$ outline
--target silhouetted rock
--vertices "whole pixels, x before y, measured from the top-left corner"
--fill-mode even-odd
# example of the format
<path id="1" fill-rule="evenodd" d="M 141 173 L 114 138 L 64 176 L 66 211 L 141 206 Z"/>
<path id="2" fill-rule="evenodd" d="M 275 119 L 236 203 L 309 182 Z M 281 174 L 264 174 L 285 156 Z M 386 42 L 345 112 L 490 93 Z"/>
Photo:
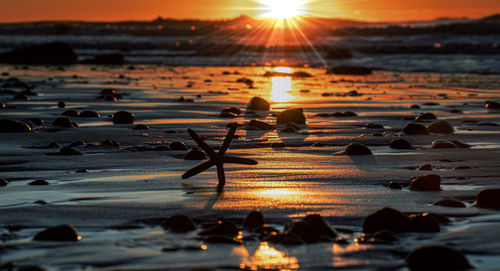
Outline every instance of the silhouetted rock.
<path id="1" fill-rule="evenodd" d="M 225 222 L 218 223 L 201 232 L 200 231 L 200 235 L 219 235 L 236 236 L 238 233 L 238 228 L 232 223 L 227 221 L 223 221 Z"/>
<path id="2" fill-rule="evenodd" d="M 188 149 L 188 147 L 182 142 L 180 142 L 176 141 L 178 142 L 173 142 L 169 144 L 169 146 L 170 150 L 175 151 L 187 151 Z"/>
<path id="3" fill-rule="evenodd" d="M 412 105 L 408 108 L 413 109 L 421 109 L 421 106 L 420 106 L 416 104 Z"/>
<path id="4" fill-rule="evenodd" d="M 441 181 L 441 177 L 440 176 L 435 174 L 430 175 L 417 177 L 413 179 L 412 180 L 410 184 L 410 190 L 415 191 L 439 191 L 441 190 L 440 185 Z"/>
<path id="5" fill-rule="evenodd" d="M 462 142 L 458 140 L 452 140 L 451 142 L 454 144 L 459 148 L 469 148 L 472 147 L 468 144 Z"/>
<path id="6" fill-rule="evenodd" d="M 248 214 L 243 223 L 243 226 L 245 229 L 252 230 L 265 224 L 264 218 L 262 213 L 259 211 L 253 211 Z"/>
<path id="7" fill-rule="evenodd" d="M 305 116 L 302 111 L 303 110 L 295 109 L 289 109 L 280 113 L 277 118 L 277 123 L 280 124 L 286 124 L 290 122 L 292 122 L 298 124 L 305 124 L 306 120 Z"/>
<path id="8" fill-rule="evenodd" d="M 360 143 L 350 143 L 346 148 L 344 152 L 342 152 L 346 155 L 372 155 L 372 153 L 370 149 L 364 145 Z"/>
<path id="9" fill-rule="evenodd" d="M 258 97 L 253 97 L 250 101 L 247 106 L 247 110 L 269 110 L 270 108 L 270 103 L 265 100 L 265 99 Z"/>
<path id="10" fill-rule="evenodd" d="M 436 118 L 435 114 L 431 113 L 425 113 L 423 114 L 422 114 L 415 118 L 416 121 L 420 121 L 433 120 L 437 120 L 437 116 Z"/>
<path id="11" fill-rule="evenodd" d="M 60 149 L 59 154 L 62 155 L 81 155 L 83 154 L 73 148 L 69 146 L 65 147 L 64 147 Z"/>
<path id="12" fill-rule="evenodd" d="M 241 110 L 239 108 L 235 107 L 231 107 L 227 108 L 221 111 L 223 112 L 220 113 L 232 113 L 236 115 L 237 115 L 241 114 Z"/>
<path id="13" fill-rule="evenodd" d="M 13 100 L 22 101 L 28 101 L 31 99 L 24 93 L 17 93 L 13 98 Z"/>
<path id="14" fill-rule="evenodd" d="M 8 182 L 9 181 L 4 180 L 6 179 L 0 178 L 0 187 L 3 186 L 7 186 Z"/>
<path id="15" fill-rule="evenodd" d="M 388 230 L 395 233 L 410 232 L 414 231 L 414 226 L 410 218 L 406 215 L 394 209 L 386 207 L 375 212 L 366 217 L 363 223 L 363 233 L 373 233 L 384 230 Z"/>
<path id="16" fill-rule="evenodd" d="M 449 122 L 445 120 L 443 120 L 433 123 L 427 127 L 428 131 L 432 133 L 448 134 L 452 134 L 454 132 L 454 128 L 453 127 Z"/>
<path id="17" fill-rule="evenodd" d="M 77 123 L 73 121 L 69 118 L 65 117 L 61 117 L 59 118 L 58 118 L 52 122 L 52 125 L 61 127 L 65 128 L 69 128 L 78 127 L 78 123 Z"/>
<path id="18" fill-rule="evenodd" d="M 184 160 L 202 160 L 206 159 L 206 155 L 205 152 L 198 150 L 191 150 L 184 156 Z"/>
<path id="19" fill-rule="evenodd" d="M 426 164 L 419 166 L 418 169 L 419 170 L 429 171 L 432 170 L 432 166 L 429 164 Z"/>
<path id="20" fill-rule="evenodd" d="M 196 226 L 192 219 L 188 216 L 179 214 L 180 215 L 174 215 L 162 222 L 162 226 L 163 228 L 171 230 L 173 232 L 179 233 L 183 233 L 195 230 Z"/>
<path id="21" fill-rule="evenodd" d="M 41 180 L 36 180 L 29 183 L 28 184 L 28 185 L 33 186 L 40 186 L 49 185 L 49 183 L 47 181 L 43 180 L 39 179 Z"/>
<path id="22" fill-rule="evenodd" d="M 29 121 L 30 126 L 36 125 L 37 126 L 43 126 L 44 124 L 44 120 L 43 120 L 39 118 L 28 118 L 27 121 Z"/>
<path id="23" fill-rule="evenodd" d="M 327 74 L 348 75 L 369 75 L 373 73 L 373 70 L 370 68 L 358 66 L 340 66 L 336 67 L 328 68 L 327 73 Z"/>
<path id="24" fill-rule="evenodd" d="M 486 189 L 479 192 L 476 196 L 476 203 L 477 207 L 482 208 L 499 209 L 500 207 L 500 189 L 496 188 L 492 189 Z"/>
<path id="25" fill-rule="evenodd" d="M 366 124 L 365 128 L 368 129 L 384 129 L 384 126 L 379 124 L 371 123 L 367 123 L 369 124 Z"/>
<path id="26" fill-rule="evenodd" d="M 409 142 L 404 139 L 395 139 L 391 141 L 390 146 L 391 148 L 400 149 L 413 149 L 413 147 Z"/>
<path id="27" fill-rule="evenodd" d="M 148 126 L 143 124 L 139 124 L 137 125 L 132 129 L 135 130 L 148 130 L 151 128 Z"/>
<path id="28" fill-rule="evenodd" d="M 432 142 L 431 149 L 453 149 L 458 147 L 453 143 L 445 140 L 444 140 L 436 140 Z"/>
<path id="29" fill-rule="evenodd" d="M 86 64 L 107 65 L 121 65 L 125 63 L 125 59 L 123 55 L 119 53 L 113 53 L 111 54 L 107 54 L 95 56 L 94 58 L 81 61 L 81 63 Z"/>
<path id="30" fill-rule="evenodd" d="M 79 117 L 80 115 L 80 113 L 78 111 L 74 110 L 68 110 L 64 111 L 61 115 L 63 116 L 72 117 Z"/>
<path id="31" fill-rule="evenodd" d="M 87 111 L 83 111 L 80 113 L 80 117 L 87 118 L 100 118 L 100 114 L 94 111 L 90 111 L 86 110 Z"/>
<path id="32" fill-rule="evenodd" d="M 249 127 L 253 127 L 258 129 L 261 130 L 274 130 L 275 128 L 275 127 L 267 123 L 261 121 L 255 120 L 251 120 L 248 125 Z"/>
<path id="33" fill-rule="evenodd" d="M 429 135 L 429 132 L 426 127 L 420 124 L 413 123 L 409 123 L 403 128 L 402 132 L 408 135 Z"/>
<path id="34" fill-rule="evenodd" d="M 495 110 L 499 110 L 500 108 L 500 103 L 494 102 L 488 102 L 485 104 L 485 108 Z"/>
<path id="35" fill-rule="evenodd" d="M 29 132 L 31 131 L 31 127 L 27 124 L 25 122 L 14 120 L 4 119 L 0 119 L 0 133 L 14 133 Z"/>
<path id="36" fill-rule="evenodd" d="M 440 228 L 439 223 L 436 219 L 431 216 L 425 215 L 417 215 L 411 217 L 411 220 L 415 228 L 415 232 L 429 233 L 436 232 L 440 232 Z"/>
<path id="37" fill-rule="evenodd" d="M 253 88 L 254 81 L 248 78 L 240 78 L 235 81 L 238 83 L 243 83 L 247 85 L 247 86 L 251 88 L 252 86 Z"/>
<path id="38" fill-rule="evenodd" d="M 33 240 L 38 241 L 52 241 L 56 242 L 73 241 L 79 241 L 81 238 L 74 227 L 69 225 L 60 225 L 60 226 L 49 228 L 43 231 L 36 234 Z"/>
<path id="39" fill-rule="evenodd" d="M 389 188 L 394 189 L 401 190 L 403 188 L 402 185 L 396 182 L 393 182 L 391 181 L 388 186 Z"/>
<path id="40" fill-rule="evenodd" d="M 133 124 L 134 120 L 134 114 L 131 113 L 126 111 L 118 111 L 120 112 L 116 112 L 113 116 L 113 123 L 116 124 Z"/>
<path id="41" fill-rule="evenodd" d="M 0 63 L 21 64 L 50 65 L 63 65 L 76 63 L 78 58 L 73 49 L 69 44 L 61 42 L 55 42 L 53 43 L 49 43 L 30 46 L 22 48 L 18 48 L 6 53 L 0 55 Z"/>
<path id="42" fill-rule="evenodd" d="M 441 246 L 424 246 L 414 250 L 407 256 L 406 260 L 408 268 L 412 271 L 442 270 L 464 270 L 471 269 L 472 267 L 469 262 L 464 255 L 457 251 L 453 249 L 447 247 Z"/>
<path id="43" fill-rule="evenodd" d="M 466 206 L 464 203 L 458 200 L 450 198 L 444 198 L 446 199 L 441 199 L 433 203 L 433 205 L 449 207 L 460 208 L 465 208 Z"/>
<path id="44" fill-rule="evenodd" d="M 312 215 L 308 215 L 302 220 L 305 222 L 309 224 L 309 228 L 313 234 L 312 235 L 313 239 L 309 241 L 315 242 L 319 241 L 320 238 L 324 236 L 328 237 L 333 239 L 337 237 L 337 232 L 321 215 L 317 214 L 310 214 Z M 309 240 L 305 240 L 306 242 Z"/>
<path id="45" fill-rule="evenodd" d="M 57 105 L 59 109 L 60 108 L 64 108 L 66 106 L 65 102 L 61 101 L 59 101 Z"/>

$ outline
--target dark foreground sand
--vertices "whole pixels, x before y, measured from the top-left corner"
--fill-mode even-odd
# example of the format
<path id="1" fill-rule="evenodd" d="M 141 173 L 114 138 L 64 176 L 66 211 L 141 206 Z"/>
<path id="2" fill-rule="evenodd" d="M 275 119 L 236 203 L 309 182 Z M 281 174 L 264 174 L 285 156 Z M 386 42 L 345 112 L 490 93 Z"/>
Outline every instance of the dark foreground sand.
<path id="1" fill-rule="evenodd" d="M 18 266 L 37 265 L 53 270 L 90 269 L 186 269 L 204 267 L 219 269 L 318 269 L 322 268 L 405 269 L 405 255 L 416 247 L 428 244 L 447 245 L 465 254 L 474 267 L 484 269 L 500 266 L 500 214 L 497 210 L 476 208 L 475 195 L 483 189 L 499 187 L 500 147 L 500 112 L 484 108 L 485 101 L 500 101 L 500 75 L 445 74 L 377 72 L 369 76 L 343 76 L 327 75 L 321 69 L 294 69 L 310 73 L 314 77 L 306 78 L 286 76 L 263 77 L 272 68 L 198 68 L 147 66 L 105 68 L 85 66 L 54 68 L 0 66 L 2 85 L 10 77 L 16 77 L 29 85 L 38 85 L 29 101 L 13 100 L 10 92 L 3 91 L 0 100 L 7 107 L 0 110 L 0 119 L 42 118 L 45 124 L 25 133 L 0 133 L 0 176 L 9 183 L 0 189 L 0 266 L 15 261 Z M 185 234 L 174 234 L 160 227 L 162 220 L 174 214 L 187 214 L 199 223 L 219 219 L 242 221 L 250 210 L 260 209 L 270 225 L 281 231 L 286 222 L 313 213 L 321 213 L 349 244 L 329 243 L 293 246 L 260 242 L 258 237 L 245 231 L 238 236 L 246 241 L 242 245 L 206 244 L 196 235 L 201 229 Z M 308 123 L 295 133 L 278 132 L 285 126 L 269 131 L 240 128 L 228 154 L 258 160 L 257 166 L 226 165 L 227 182 L 223 194 L 216 193 L 217 175 L 214 168 L 188 180 L 181 180 L 181 174 L 201 162 L 184 160 L 185 151 L 166 150 L 171 142 L 182 141 L 190 148 L 197 146 L 186 132 L 187 127 L 194 129 L 214 147 L 220 146 L 231 122 L 244 123 L 256 119 L 275 125 L 277 113 L 291 107 L 302 108 Z M 445 215 L 453 222 L 441 226 L 440 233 L 413 233 L 397 234 L 398 240 L 390 244 L 361 243 L 362 223 L 367 215 L 386 206 L 408 213 L 430 212 Z M 439 120 L 447 120 L 454 128 L 454 134 L 406 135 L 401 133 L 402 128 L 422 113 L 434 113 Z M 61 224 L 72 224 L 83 239 L 77 242 L 32 242 L 34 235 L 45 228 Z M 438 173 L 442 177 L 441 192 L 411 191 L 407 186 L 411 177 Z M 91 110 L 100 113 L 100 118 L 71 117 L 80 127 L 62 128 L 51 125 L 63 112 L 71 109 L 79 111 Z M 259 96 L 273 103 L 269 114 L 245 115 L 246 104 L 253 96 Z M 374 154 L 366 156 L 347 156 L 339 153 L 352 141 L 364 143 Z M 471 148 L 431 149 L 432 142 L 437 139 L 463 141 Z M 111 115 L 118 111 L 129 111 L 135 115 L 134 124 L 113 124 Z M 466 208 L 435 207 L 434 202 L 445 197 L 454 197 L 465 204 Z M 97 98 L 104 88 L 113 88 L 124 95 L 115 102 Z M 84 155 L 65 156 L 57 154 L 61 148 L 79 140 L 84 143 L 73 148 Z M 393 149 L 388 144 L 395 138 L 407 139 L 415 148 L 409 150 Z M 231 118 L 218 117 L 222 109 L 233 106 L 242 110 L 241 115 Z M 359 116 L 337 117 L 318 115 L 353 111 Z M 386 187 L 391 181 L 403 184 L 402 191 Z M 236 80 L 244 77 L 254 80 L 253 88 Z M 32 186 L 27 184 L 41 178 L 50 185 Z M 146 124 L 151 130 L 133 130 L 137 124 Z M 365 129 L 367 123 L 381 124 L 383 128 Z M 416 170 L 423 164 L 431 164 L 432 171 Z M 58 101 L 66 102 L 66 108 L 57 108 Z M 41 148 L 57 142 L 58 148 Z M 180 102 L 181 96 L 194 102 Z M 427 126 L 436 120 L 421 122 Z M 409 108 L 416 103 L 420 109 Z M 89 172 L 76 173 L 84 168 Z"/>

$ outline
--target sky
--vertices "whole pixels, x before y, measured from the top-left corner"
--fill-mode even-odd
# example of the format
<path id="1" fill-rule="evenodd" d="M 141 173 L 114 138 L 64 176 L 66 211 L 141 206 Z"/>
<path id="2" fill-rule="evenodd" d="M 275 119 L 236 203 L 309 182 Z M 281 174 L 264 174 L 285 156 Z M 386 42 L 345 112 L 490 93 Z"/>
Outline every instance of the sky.
<path id="1" fill-rule="evenodd" d="M 151 20 L 159 16 L 166 18 L 221 19 L 236 17 L 242 14 L 253 16 L 265 14 L 263 2 L 276 0 L 0 0 L 0 22 L 38 21 L 43 20 L 74 20 L 97 21 Z M 313 16 L 350 18 L 368 21 L 404 21 L 433 19 L 443 17 L 462 17 L 477 18 L 500 12 L 500 0 L 359 0 L 297 0 L 304 2 L 304 14 Z"/>

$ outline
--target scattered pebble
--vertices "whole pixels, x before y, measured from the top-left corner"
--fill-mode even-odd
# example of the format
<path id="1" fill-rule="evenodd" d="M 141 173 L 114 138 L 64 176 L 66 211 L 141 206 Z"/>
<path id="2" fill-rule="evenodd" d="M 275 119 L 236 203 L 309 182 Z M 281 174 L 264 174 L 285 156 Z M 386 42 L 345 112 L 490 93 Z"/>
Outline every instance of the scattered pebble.
<path id="1" fill-rule="evenodd" d="M 64 111 L 61 115 L 63 116 L 72 117 L 79 117 L 80 115 L 80 113 L 78 111 L 74 110 L 70 109 L 72 110 L 68 110 Z"/>
<path id="2" fill-rule="evenodd" d="M 400 149 L 413 149 L 413 146 L 407 140 L 398 138 L 400 139 L 395 139 L 391 141 L 390 146 L 391 148 Z"/>
<path id="3" fill-rule="evenodd" d="M 8 181 L 2 178 L 0 178 L 0 187 L 3 186 L 7 186 L 8 182 Z"/>
<path id="4" fill-rule="evenodd" d="M 198 150 L 191 150 L 184 156 L 184 160 L 204 160 L 206 159 L 206 155 L 205 152 Z"/>
<path id="5" fill-rule="evenodd" d="M 425 170 L 427 171 L 432 170 L 432 166 L 430 164 L 427 164 L 419 166 L 418 170 Z"/>
<path id="6" fill-rule="evenodd" d="M 391 181 L 388 186 L 389 188 L 394 189 L 401 190 L 403 188 L 401 184 L 396 182 Z"/>
<path id="7" fill-rule="evenodd" d="M 65 102 L 61 101 L 59 101 L 57 105 L 58 108 L 64 108 L 66 106 Z"/>
<path id="8" fill-rule="evenodd" d="M 87 118 L 99 118 L 101 117 L 99 113 L 93 111 L 85 110 L 87 111 L 83 111 L 80 113 L 80 117 Z"/>
<path id="9" fill-rule="evenodd" d="M 263 214 L 259 211 L 253 211 L 248 214 L 243 223 L 243 226 L 245 229 L 252 230 L 265 224 L 265 222 Z"/>
<path id="10" fill-rule="evenodd" d="M 500 208 L 500 189 L 498 188 L 494 188 L 492 189 L 486 189 L 479 192 L 476 196 L 476 203 L 477 207 L 481 208 L 498 209 Z"/>
<path id="11" fill-rule="evenodd" d="M 253 97 L 250 101 L 247 106 L 247 110 L 269 110 L 270 108 L 270 103 L 264 99 L 259 97 Z"/>
<path id="12" fill-rule="evenodd" d="M 177 141 L 178 142 L 173 142 L 169 144 L 169 149 L 173 151 L 187 151 L 188 149 L 188 148 L 183 142 L 179 142 Z"/>
<path id="13" fill-rule="evenodd" d="M 142 124 L 140 124 L 136 125 L 133 129 L 134 130 L 150 130 L 150 127 L 146 125 Z"/>
<path id="14" fill-rule="evenodd" d="M 33 240 L 38 241 L 53 241 L 57 242 L 68 241 L 79 241 L 81 238 L 74 227 L 69 225 L 60 225 L 60 226 L 49 228 L 43 231 L 36 234 Z"/>
<path id="15" fill-rule="evenodd" d="M 78 127 L 79 125 L 71 119 L 66 117 L 60 117 L 53 121 L 52 125 L 55 126 L 57 126 L 65 128 L 71 128 Z"/>
<path id="16" fill-rule="evenodd" d="M 465 208 L 466 206 L 464 203 L 458 200 L 450 198 L 443 198 L 445 199 L 441 199 L 433 203 L 433 205 L 440 206 L 450 207 L 459 208 Z"/>
<path id="17" fill-rule="evenodd" d="M 113 123 L 116 124 L 132 124 L 134 121 L 134 114 L 131 113 L 126 111 L 118 111 L 120 112 L 116 112 L 113 116 Z"/>
<path id="18" fill-rule="evenodd" d="M 451 134 L 454 132 L 454 128 L 453 127 L 449 122 L 445 120 L 443 120 L 433 123 L 427 127 L 428 131 L 432 133 L 447 134 Z"/>
<path id="19" fill-rule="evenodd" d="M 379 124 L 371 123 L 367 123 L 369 124 L 366 124 L 365 128 L 368 129 L 384 129 L 384 126 Z"/>
<path id="20" fill-rule="evenodd" d="M 409 123 L 403 128 L 402 132 L 408 135 L 429 135 L 429 133 L 428 129 L 424 126 L 420 124 L 413 123 Z"/>
<path id="21" fill-rule="evenodd" d="M 415 232 L 427 233 L 431 233 L 440 232 L 440 229 L 439 222 L 434 218 L 425 214 L 418 214 L 420 215 L 415 215 L 410 217 L 415 229 Z"/>
<path id="22" fill-rule="evenodd" d="M 420 247 L 410 252 L 406 259 L 407 264 L 408 268 L 412 271 L 437 270 L 464 270 L 471 269 L 472 267 L 466 257 L 461 253 L 451 248 L 446 247 L 442 246 L 432 245 L 434 246 L 426 246 Z"/>
<path id="23" fill-rule="evenodd" d="M 370 149 L 364 145 L 360 143 L 350 143 L 346 148 L 343 154 L 348 155 L 372 155 L 372 153 Z"/>
<path id="24" fill-rule="evenodd" d="M 248 124 L 249 127 L 258 128 L 256 129 L 263 130 L 274 130 L 275 128 L 275 127 L 267 123 L 257 120 L 251 120 Z"/>
<path id="25" fill-rule="evenodd" d="M 286 124 L 290 122 L 292 122 L 296 124 L 305 124 L 306 122 L 306 118 L 301 109 L 289 109 L 280 113 L 277 118 L 277 123 L 280 124 Z"/>
<path id="26" fill-rule="evenodd" d="M 363 233 L 373 233 L 384 230 L 388 230 L 395 233 L 410 232 L 414 231 L 414 226 L 410 218 L 406 215 L 397 210 L 387 207 L 386 207 L 373 213 L 366 217 L 363 223 Z"/>
<path id="27" fill-rule="evenodd" d="M 179 233 L 183 233 L 195 230 L 196 226 L 192 219 L 186 215 L 178 214 L 179 215 L 174 215 L 165 220 L 161 224 L 163 228 L 171 230 L 173 232 Z"/>
<path id="28" fill-rule="evenodd" d="M 68 146 L 60 149 L 59 154 L 62 155 L 84 155 L 75 149 L 69 146 Z"/>
<path id="29" fill-rule="evenodd" d="M 437 120 L 437 117 L 432 113 L 425 113 L 423 114 L 422 114 L 415 118 L 416 121 L 422 121 L 433 120 Z"/>
<path id="30" fill-rule="evenodd" d="M 29 132 L 31 131 L 31 127 L 27 124 L 24 122 L 19 121 L 15 120 L 4 119 L 0 119 L 0 133 L 20 133 Z"/>
<path id="31" fill-rule="evenodd" d="M 436 140 L 432 142 L 431 149 L 454 149 L 458 147 L 453 143 L 449 141 L 443 140 Z"/>
<path id="32" fill-rule="evenodd" d="M 412 180 L 410 184 L 410 190 L 415 191 L 439 191 L 441 190 L 440 185 L 441 181 L 441 177 L 436 174 L 432 174 L 430 175 L 417 177 L 413 179 Z"/>
<path id="33" fill-rule="evenodd" d="M 41 180 L 36 180 L 29 183 L 28 184 L 28 185 L 35 186 L 49 185 L 49 183 L 47 181 L 43 180 L 39 179 Z"/>

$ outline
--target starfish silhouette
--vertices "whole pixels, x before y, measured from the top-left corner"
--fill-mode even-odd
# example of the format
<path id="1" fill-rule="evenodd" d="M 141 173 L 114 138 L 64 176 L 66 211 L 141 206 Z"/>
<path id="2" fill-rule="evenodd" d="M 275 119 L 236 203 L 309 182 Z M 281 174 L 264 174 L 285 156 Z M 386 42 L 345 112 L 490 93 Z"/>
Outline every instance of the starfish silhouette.
<path id="1" fill-rule="evenodd" d="M 233 139 L 237 129 L 237 125 L 232 125 L 228 133 L 225 138 L 221 148 L 217 153 L 192 129 L 187 130 L 190 135 L 197 144 L 202 149 L 209 155 L 210 159 L 195 167 L 189 170 L 183 174 L 182 179 L 187 179 L 196 175 L 210 168 L 215 165 L 217 167 L 218 183 L 218 191 L 221 192 L 225 184 L 225 175 L 223 165 L 225 163 L 239 164 L 246 165 L 255 165 L 259 163 L 251 159 L 235 157 L 226 155 L 226 151 L 228 150 L 229 146 Z"/>

